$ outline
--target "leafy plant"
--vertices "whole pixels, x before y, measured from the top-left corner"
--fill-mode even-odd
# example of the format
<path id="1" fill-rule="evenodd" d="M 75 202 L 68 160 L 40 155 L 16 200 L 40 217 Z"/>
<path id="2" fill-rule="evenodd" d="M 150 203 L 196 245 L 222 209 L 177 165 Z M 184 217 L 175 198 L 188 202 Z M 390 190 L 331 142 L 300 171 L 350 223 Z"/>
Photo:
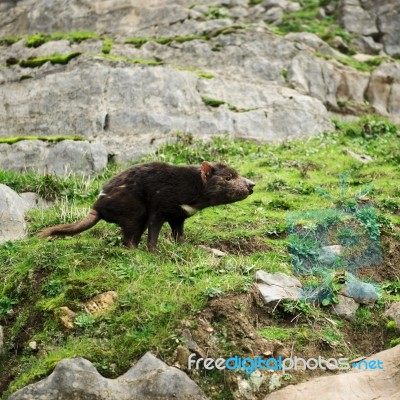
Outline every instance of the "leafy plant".
<path id="1" fill-rule="evenodd" d="M 204 295 L 208 298 L 214 298 L 219 297 L 223 295 L 223 293 L 220 289 L 216 288 L 208 288 L 204 291 Z"/>
<path id="2" fill-rule="evenodd" d="M 0 297 L 0 316 L 5 316 L 12 313 L 13 311 L 13 306 L 17 304 L 17 301 L 13 299 L 6 296 L 2 297 Z"/>
<path id="3" fill-rule="evenodd" d="M 74 322 L 75 325 L 82 328 L 87 328 L 91 326 L 95 323 L 95 318 L 93 315 L 86 313 L 81 313 L 76 316 Z"/>
<path id="4" fill-rule="evenodd" d="M 311 314 L 313 313 L 313 309 L 309 302 L 308 302 L 304 300 L 291 300 L 285 299 L 287 300 L 283 300 L 280 304 L 282 307 L 283 311 L 289 314 L 293 315 L 301 313 L 304 314 Z"/>

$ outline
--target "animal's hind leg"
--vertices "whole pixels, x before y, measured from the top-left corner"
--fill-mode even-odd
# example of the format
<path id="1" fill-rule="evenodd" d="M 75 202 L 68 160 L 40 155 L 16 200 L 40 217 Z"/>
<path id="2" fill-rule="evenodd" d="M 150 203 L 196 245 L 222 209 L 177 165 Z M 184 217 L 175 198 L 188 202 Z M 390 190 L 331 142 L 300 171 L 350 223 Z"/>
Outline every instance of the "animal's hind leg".
<path id="1" fill-rule="evenodd" d="M 172 220 L 168 220 L 168 222 L 171 228 L 173 237 L 176 242 L 183 243 L 184 241 L 184 219 L 170 219 Z"/>
<path id="2" fill-rule="evenodd" d="M 136 248 L 140 241 L 140 239 L 144 232 L 146 228 L 146 218 L 142 218 L 135 221 L 130 221 L 121 225 L 122 230 L 123 234 L 123 243 L 126 247 L 131 248 Z"/>

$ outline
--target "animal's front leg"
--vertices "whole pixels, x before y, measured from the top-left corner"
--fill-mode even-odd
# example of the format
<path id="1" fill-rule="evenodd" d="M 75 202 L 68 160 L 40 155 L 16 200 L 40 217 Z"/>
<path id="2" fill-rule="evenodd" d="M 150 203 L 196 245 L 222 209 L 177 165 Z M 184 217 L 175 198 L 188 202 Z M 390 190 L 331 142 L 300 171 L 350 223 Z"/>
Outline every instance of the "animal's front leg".
<path id="1" fill-rule="evenodd" d="M 171 228 L 174 240 L 180 243 L 184 242 L 184 223 L 185 219 L 175 219 L 173 220 L 169 220 L 168 222 Z"/>
<path id="2" fill-rule="evenodd" d="M 147 240 L 148 250 L 151 252 L 155 252 L 156 250 L 159 234 L 161 229 L 164 222 L 164 218 L 161 216 L 157 214 L 152 214 L 149 216 L 148 223 L 148 242 Z"/>

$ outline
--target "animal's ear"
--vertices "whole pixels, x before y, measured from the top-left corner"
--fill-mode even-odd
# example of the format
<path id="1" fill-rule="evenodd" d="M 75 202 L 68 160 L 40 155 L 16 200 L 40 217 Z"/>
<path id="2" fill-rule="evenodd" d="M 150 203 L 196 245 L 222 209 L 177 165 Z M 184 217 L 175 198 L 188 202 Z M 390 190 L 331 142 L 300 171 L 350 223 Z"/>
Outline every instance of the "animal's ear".
<path id="1" fill-rule="evenodd" d="M 201 167 L 201 178 L 204 183 L 205 183 L 211 174 L 213 170 L 213 169 L 212 165 L 208 162 L 207 161 L 203 161 Z"/>

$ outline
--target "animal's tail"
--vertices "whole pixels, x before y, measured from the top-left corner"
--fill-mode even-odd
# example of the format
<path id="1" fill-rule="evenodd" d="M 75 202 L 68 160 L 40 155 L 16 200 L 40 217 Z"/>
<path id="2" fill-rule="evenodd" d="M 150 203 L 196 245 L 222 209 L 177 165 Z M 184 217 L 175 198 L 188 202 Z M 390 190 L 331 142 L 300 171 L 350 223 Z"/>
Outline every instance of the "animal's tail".
<path id="1" fill-rule="evenodd" d="M 74 235 L 78 233 L 82 232 L 94 226 L 101 219 L 100 215 L 97 211 L 92 209 L 89 213 L 83 220 L 76 223 L 70 224 L 63 224 L 57 225 L 53 227 L 46 228 L 38 232 L 36 236 L 43 238 L 51 236 L 57 236 Z"/>

